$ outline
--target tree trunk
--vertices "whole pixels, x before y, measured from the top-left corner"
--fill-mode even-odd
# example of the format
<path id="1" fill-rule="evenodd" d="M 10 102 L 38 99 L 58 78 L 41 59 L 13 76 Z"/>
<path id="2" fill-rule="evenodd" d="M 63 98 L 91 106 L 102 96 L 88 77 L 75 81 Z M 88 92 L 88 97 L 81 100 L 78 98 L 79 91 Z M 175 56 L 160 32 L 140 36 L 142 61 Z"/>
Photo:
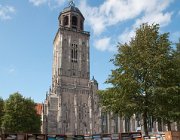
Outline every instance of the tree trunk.
<path id="1" fill-rule="evenodd" d="M 148 136 L 148 132 L 147 123 L 147 113 L 146 110 L 143 114 L 143 120 L 144 128 L 145 136 Z"/>

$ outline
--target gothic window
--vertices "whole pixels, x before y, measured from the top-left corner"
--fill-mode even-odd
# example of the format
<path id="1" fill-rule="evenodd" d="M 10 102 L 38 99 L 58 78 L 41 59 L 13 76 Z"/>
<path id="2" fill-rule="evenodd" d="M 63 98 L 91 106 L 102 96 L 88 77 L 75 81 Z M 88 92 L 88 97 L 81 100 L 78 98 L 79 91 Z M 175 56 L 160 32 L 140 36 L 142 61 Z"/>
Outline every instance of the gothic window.
<path id="1" fill-rule="evenodd" d="M 162 120 L 160 119 L 158 119 L 158 131 L 162 131 L 163 130 L 162 127 Z"/>
<path id="2" fill-rule="evenodd" d="M 152 116 L 150 116 L 147 121 L 148 121 L 148 128 L 151 133 L 153 126 L 153 120 Z"/>
<path id="3" fill-rule="evenodd" d="M 78 49 L 77 44 L 72 44 L 71 49 L 71 62 L 76 63 L 77 63 L 78 53 Z"/>
<path id="4" fill-rule="evenodd" d="M 102 125 L 102 129 L 101 127 L 103 133 L 107 133 L 108 129 L 108 121 L 107 114 L 103 112 L 102 113 L 102 117 L 101 115 L 102 123 L 101 121 Z"/>
<path id="5" fill-rule="evenodd" d="M 64 26 L 68 25 L 70 23 L 68 22 L 69 20 L 68 16 L 65 16 L 64 19 Z"/>
<path id="6" fill-rule="evenodd" d="M 141 125 L 141 115 L 140 114 L 136 114 L 137 127 L 140 127 Z"/>
<path id="7" fill-rule="evenodd" d="M 118 115 L 116 114 L 114 118 L 114 132 L 117 133 L 118 133 Z"/>
<path id="8" fill-rule="evenodd" d="M 129 132 L 130 130 L 130 119 L 127 117 L 125 117 L 125 132 Z"/>

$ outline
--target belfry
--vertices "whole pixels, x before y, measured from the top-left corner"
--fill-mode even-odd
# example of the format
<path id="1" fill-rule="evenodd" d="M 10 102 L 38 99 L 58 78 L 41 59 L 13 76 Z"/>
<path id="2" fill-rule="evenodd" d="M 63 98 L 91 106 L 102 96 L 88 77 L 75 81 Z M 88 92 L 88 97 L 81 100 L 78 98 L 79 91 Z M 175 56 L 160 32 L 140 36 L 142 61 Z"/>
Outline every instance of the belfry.
<path id="1" fill-rule="evenodd" d="M 44 103 L 43 118 L 43 123 L 42 125 L 43 133 L 56 133 L 65 134 L 69 133 L 74 134 L 85 134 L 100 133 L 100 114 L 98 101 L 98 97 L 96 93 L 98 89 L 98 83 L 94 78 L 90 81 L 90 67 L 89 50 L 90 46 L 89 43 L 90 33 L 84 30 L 84 18 L 81 12 L 75 5 L 73 1 L 69 1 L 69 6 L 65 8 L 60 14 L 58 18 L 59 23 L 59 27 L 54 39 L 53 46 L 53 55 L 52 78 L 52 85 L 49 91 L 46 96 L 46 99 Z"/>

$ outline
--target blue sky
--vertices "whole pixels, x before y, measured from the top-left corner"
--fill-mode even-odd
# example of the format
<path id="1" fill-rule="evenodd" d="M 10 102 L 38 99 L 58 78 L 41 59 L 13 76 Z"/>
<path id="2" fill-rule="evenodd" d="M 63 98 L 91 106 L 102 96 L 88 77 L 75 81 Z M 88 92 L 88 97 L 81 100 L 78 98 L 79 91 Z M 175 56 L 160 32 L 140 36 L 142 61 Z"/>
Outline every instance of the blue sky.
<path id="1" fill-rule="evenodd" d="M 23 96 L 32 98 L 36 102 L 44 102 L 46 92 L 51 85 L 52 65 L 52 58 L 53 40 L 58 28 L 58 16 L 61 10 L 68 5 L 68 0 L 0 0 L 0 97 L 7 99 L 9 95 L 17 91 L 19 91 Z M 85 23 L 85 30 L 91 33 L 90 45 L 91 79 L 93 75 L 99 83 L 99 89 L 104 89 L 109 86 L 104 83 L 108 76 L 113 66 L 109 61 L 116 52 L 116 46 L 118 42 L 123 43 L 128 42 L 130 38 L 134 36 L 134 32 L 137 27 L 144 22 L 153 23 L 159 23 L 161 27 L 159 32 L 170 32 L 170 39 L 172 42 L 176 42 L 180 36 L 180 0 L 75 0 L 76 6 L 80 9 L 86 20 Z"/>

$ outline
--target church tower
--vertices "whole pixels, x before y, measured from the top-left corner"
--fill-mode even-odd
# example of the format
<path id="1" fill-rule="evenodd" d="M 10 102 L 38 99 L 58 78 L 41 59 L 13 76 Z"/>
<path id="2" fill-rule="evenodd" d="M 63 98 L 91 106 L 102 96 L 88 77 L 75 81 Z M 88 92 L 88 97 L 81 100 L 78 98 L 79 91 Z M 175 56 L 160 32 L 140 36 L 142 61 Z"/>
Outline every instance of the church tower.
<path id="1" fill-rule="evenodd" d="M 61 12 L 58 18 L 59 23 L 59 27 L 54 39 L 53 46 L 53 56 L 52 79 L 52 86 L 47 94 L 46 99 L 44 103 L 43 120 L 43 133 L 76 134 L 88 134 L 97 133 L 101 132 L 100 128 L 100 114 L 98 101 L 98 97 L 96 93 L 98 89 L 98 83 L 94 78 L 90 81 L 90 70 L 89 47 L 89 43 L 90 33 L 84 30 L 84 18 L 81 12 L 75 5 L 73 1 L 71 1 L 68 6 Z"/>

